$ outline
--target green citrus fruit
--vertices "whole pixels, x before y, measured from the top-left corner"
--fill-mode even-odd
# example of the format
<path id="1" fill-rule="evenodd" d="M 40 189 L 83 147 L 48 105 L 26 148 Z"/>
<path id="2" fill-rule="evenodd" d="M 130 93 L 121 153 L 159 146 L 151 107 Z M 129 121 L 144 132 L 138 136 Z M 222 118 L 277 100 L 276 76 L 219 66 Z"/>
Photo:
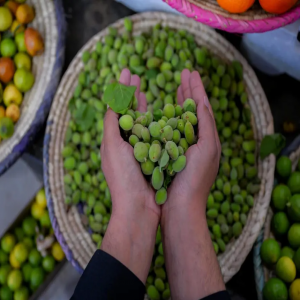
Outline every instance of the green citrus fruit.
<path id="1" fill-rule="evenodd" d="M 6 263 L 7 261 L 8 263 L 8 254 L 1 249 L 0 250 L 0 265 L 2 265 Z"/>
<path id="2" fill-rule="evenodd" d="M 51 223 L 48 211 L 44 211 L 43 215 L 41 216 L 40 221 L 42 227 L 49 228 L 51 227 Z"/>
<path id="3" fill-rule="evenodd" d="M 29 71 L 25 69 L 17 69 L 14 75 L 14 83 L 18 90 L 22 92 L 26 92 L 31 89 L 34 83 L 35 79 L 32 73 Z"/>
<path id="4" fill-rule="evenodd" d="M 25 52 L 27 51 L 25 43 L 25 33 L 23 32 L 19 32 L 21 33 L 16 34 L 15 38 L 15 42 L 17 46 L 19 52 Z"/>
<path id="5" fill-rule="evenodd" d="M 22 228 L 21 227 L 17 227 L 16 229 L 15 227 L 14 234 L 16 237 L 18 241 L 22 241 L 24 237 L 24 232 Z"/>
<path id="6" fill-rule="evenodd" d="M 26 260 L 28 256 L 28 252 L 27 248 L 24 243 L 19 243 L 15 246 L 14 250 L 14 254 L 17 261 L 21 264 L 26 261 Z"/>
<path id="7" fill-rule="evenodd" d="M 25 237 L 22 242 L 23 242 L 23 243 L 26 247 L 29 252 L 31 249 L 32 249 L 34 245 L 34 241 L 30 238 L 29 237 Z"/>
<path id="8" fill-rule="evenodd" d="M 282 248 L 281 251 L 280 257 L 281 257 L 285 256 L 290 258 L 293 259 L 295 252 L 293 249 L 287 246 L 286 246 Z"/>
<path id="9" fill-rule="evenodd" d="M 9 273 L 8 277 L 7 282 L 8 287 L 13 291 L 15 291 L 20 288 L 21 285 L 23 280 L 22 273 L 20 270 L 13 270 Z"/>
<path id="10" fill-rule="evenodd" d="M 296 279 L 290 286 L 289 291 L 290 300 L 299 300 L 300 298 L 300 279 Z"/>
<path id="11" fill-rule="evenodd" d="M 19 53 L 17 53 L 14 58 L 14 61 L 17 69 L 25 69 L 29 71 L 31 70 L 32 65 L 30 56 L 28 54 L 21 52 Z"/>
<path id="12" fill-rule="evenodd" d="M 22 270 L 23 277 L 24 281 L 28 283 L 29 282 L 31 277 L 31 273 L 33 268 L 30 263 L 27 263 L 23 265 Z"/>
<path id="13" fill-rule="evenodd" d="M 281 280 L 277 278 L 271 278 L 265 285 L 263 291 L 263 295 L 265 300 L 287 300 L 288 298 L 288 293 L 287 288 L 284 282 Z"/>
<path id="14" fill-rule="evenodd" d="M 16 291 L 15 290 L 14 296 L 14 300 L 28 300 L 29 298 L 29 291 L 27 287 L 23 286 L 21 288 Z"/>
<path id="15" fill-rule="evenodd" d="M 290 228 L 288 232 L 288 238 L 289 244 L 290 244 L 292 248 L 299 248 L 300 246 L 300 224 L 298 223 L 294 223 Z"/>
<path id="16" fill-rule="evenodd" d="M 5 7 L 0 7 L 0 31 L 5 31 L 9 29 L 12 24 L 13 19 L 12 16 L 12 15 L 9 9 Z"/>
<path id="17" fill-rule="evenodd" d="M 287 204 L 288 209 L 287 209 L 289 217 L 294 221 L 300 221 L 300 194 L 296 194 L 294 195 L 293 195 Z"/>
<path id="18" fill-rule="evenodd" d="M 51 256 L 47 255 L 49 256 L 44 257 L 42 263 L 43 269 L 47 272 L 52 272 L 55 266 L 55 259 Z"/>
<path id="19" fill-rule="evenodd" d="M 0 299 L 3 300 L 13 300 L 13 294 L 9 287 L 7 286 L 3 286 L 0 290 Z"/>
<path id="20" fill-rule="evenodd" d="M 0 46 L 0 51 L 2 56 L 5 57 L 13 57 L 17 51 L 17 47 L 14 41 L 14 40 L 7 38 L 3 40 L 2 39 Z"/>
<path id="21" fill-rule="evenodd" d="M 42 258 L 40 252 L 36 249 L 32 249 L 29 254 L 28 259 L 32 266 L 37 267 L 41 262 Z"/>
<path id="22" fill-rule="evenodd" d="M 278 184 L 273 190 L 272 195 L 272 202 L 274 206 L 275 209 L 281 211 L 285 209 L 286 207 L 286 203 L 290 200 L 291 196 L 291 193 L 289 189 L 286 185 L 282 184 Z"/>
<path id="23" fill-rule="evenodd" d="M 275 214 L 274 215 L 272 219 L 272 226 L 273 230 L 276 235 L 284 235 L 288 230 L 290 226 L 290 223 L 287 216 L 284 212 L 279 212 Z"/>
<path id="24" fill-rule="evenodd" d="M 45 193 L 45 191 L 46 190 L 42 189 L 37 193 L 36 198 L 36 203 L 43 208 L 46 208 L 47 206 L 47 201 Z"/>
<path id="25" fill-rule="evenodd" d="M 11 266 L 7 264 L 6 265 L 2 265 L 0 268 L 0 284 L 2 285 L 6 285 L 7 281 L 8 275 L 9 274 L 11 270 Z"/>
<path id="26" fill-rule="evenodd" d="M 44 213 L 45 209 L 43 208 L 35 202 L 31 207 L 31 214 L 36 220 L 40 220 L 40 219 Z"/>
<path id="27" fill-rule="evenodd" d="M 276 265 L 276 272 L 277 276 L 285 282 L 290 283 L 295 279 L 296 275 L 296 268 L 294 263 L 292 259 L 288 257 L 281 257 L 278 261 Z"/>
<path id="28" fill-rule="evenodd" d="M 289 177 L 292 171 L 292 163 L 289 157 L 285 156 L 281 156 L 278 160 L 276 164 L 276 169 L 279 175 L 283 177 Z"/>
<path id="29" fill-rule="evenodd" d="M 24 231 L 25 235 L 31 236 L 35 235 L 35 229 L 37 225 L 36 221 L 32 217 L 29 217 L 25 218 L 22 224 L 22 227 Z"/>
<path id="30" fill-rule="evenodd" d="M 280 256 L 280 248 L 279 244 L 275 239 L 269 238 L 264 241 L 261 247 L 260 253 L 262 258 L 263 262 L 269 265 L 277 263 L 278 260 Z"/>
<path id="31" fill-rule="evenodd" d="M 30 285 L 34 288 L 38 287 L 43 282 L 44 278 L 44 272 L 42 268 L 41 267 L 37 267 L 32 269 L 30 281 Z"/>
<path id="32" fill-rule="evenodd" d="M 287 184 L 290 189 L 291 193 L 293 194 L 300 193 L 300 172 L 293 172 L 289 178 Z"/>
<path id="33" fill-rule="evenodd" d="M 5 117 L 0 119 L 0 138 L 7 139 L 11 137 L 13 135 L 14 131 L 14 124 L 12 120 L 12 119 Z"/>
<path id="34" fill-rule="evenodd" d="M 15 237 L 11 234 L 6 234 L 1 240 L 1 247 L 4 252 L 9 253 L 11 252 L 15 245 L 16 241 Z"/>

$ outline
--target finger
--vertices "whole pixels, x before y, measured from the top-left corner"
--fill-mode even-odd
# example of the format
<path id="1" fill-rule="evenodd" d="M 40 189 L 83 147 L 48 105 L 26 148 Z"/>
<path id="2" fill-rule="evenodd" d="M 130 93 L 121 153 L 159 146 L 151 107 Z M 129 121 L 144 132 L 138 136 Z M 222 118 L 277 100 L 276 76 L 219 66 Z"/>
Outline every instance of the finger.
<path id="1" fill-rule="evenodd" d="M 140 80 L 139 76 L 135 75 L 131 76 L 130 86 L 135 86 L 137 87 L 135 93 L 136 98 L 139 100 L 140 88 Z"/>
<path id="2" fill-rule="evenodd" d="M 118 122 L 119 117 L 117 113 L 116 113 L 111 109 L 109 108 L 106 113 L 105 115 L 104 122 L 104 133 L 103 140 L 104 144 L 109 145 L 113 144 L 118 141 L 121 137 L 119 127 L 119 120 Z"/>
<path id="3" fill-rule="evenodd" d="M 131 78 L 131 74 L 129 70 L 125 68 L 126 69 L 123 69 L 121 73 L 119 82 L 125 85 L 130 85 Z"/>
<path id="4" fill-rule="evenodd" d="M 201 102 L 201 98 L 203 100 L 206 95 L 206 94 L 202 81 L 198 72 L 197 71 L 193 71 L 195 72 L 192 72 L 190 78 L 190 82 L 189 82 L 193 100 L 195 101 L 197 105 Z"/>
<path id="5" fill-rule="evenodd" d="M 190 76 L 191 74 L 189 70 L 188 69 L 184 69 L 181 74 L 181 84 L 183 96 L 184 97 L 183 101 L 188 98 L 191 98 L 192 96 L 190 85 Z"/>
<path id="6" fill-rule="evenodd" d="M 147 102 L 146 97 L 144 93 L 140 92 L 138 99 L 138 111 L 143 112 L 147 112 Z"/>
<path id="7" fill-rule="evenodd" d="M 181 106 L 183 105 L 184 99 L 183 93 L 182 90 L 182 86 L 180 85 L 177 90 L 177 103 Z"/>

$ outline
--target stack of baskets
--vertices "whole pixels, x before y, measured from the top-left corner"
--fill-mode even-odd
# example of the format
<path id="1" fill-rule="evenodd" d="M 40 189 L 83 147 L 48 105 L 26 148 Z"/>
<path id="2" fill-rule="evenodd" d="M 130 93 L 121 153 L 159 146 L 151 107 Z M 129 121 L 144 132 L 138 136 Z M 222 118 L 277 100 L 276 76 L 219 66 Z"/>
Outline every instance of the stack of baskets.
<path id="1" fill-rule="evenodd" d="M 300 0 L 293 9 L 286 13 L 281 15 L 273 15 L 265 12 L 258 4 L 254 4 L 254 6 L 246 12 L 242 14 L 231 14 L 222 9 L 218 4 L 216 0 L 163 0 L 172 7 L 189 17 L 197 21 L 218 29 L 230 32 L 241 33 L 254 33 L 270 31 L 287 25 L 295 21 L 300 18 Z"/>
<path id="2" fill-rule="evenodd" d="M 0 147 L 0 175 L 6 171 L 25 150 L 31 143 L 34 136 L 41 128 L 49 112 L 54 95 L 60 79 L 60 76 L 64 61 L 64 47 L 66 27 L 63 8 L 61 0 L 49 1 L 29 0 L 28 4 L 32 5 L 35 9 L 36 16 L 32 24 L 41 34 L 45 43 L 45 50 L 42 56 L 33 58 L 33 71 L 35 78 L 35 83 L 32 89 L 26 93 L 21 108 L 21 116 L 15 127 L 15 134 L 9 139 L 1 142 Z"/>
<path id="3" fill-rule="evenodd" d="M 64 145 L 65 135 L 70 117 L 68 106 L 68 101 L 72 96 L 77 83 L 78 74 L 82 71 L 83 65 L 81 58 L 83 52 L 94 50 L 96 46 L 96 42 L 103 39 L 108 32 L 107 28 L 93 37 L 79 52 L 71 63 L 62 80 L 56 94 L 48 120 L 44 144 L 44 180 L 50 216 L 55 233 L 66 254 L 67 258 L 80 273 L 85 268 L 97 247 L 82 223 L 80 214 L 75 206 L 67 210 L 64 201 L 65 197 L 63 160 L 61 154 Z M 273 133 L 273 120 L 267 100 L 254 72 L 237 50 L 212 29 L 185 17 L 169 14 L 152 12 L 134 15 L 130 18 L 133 23 L 133 35 L 140 34 L 158 23 L 176 29 L 183 29 L 195 36 L 195 42 L 208 48 L 213 54 L 218 56 L 225 62 L 236 60 L 240 61 L 244 70 L 244 80 L 248 94 L 249 104 L 253 114 L 253 126 L 255 138 L 258 146 L 265 135 Z M 247 223 L 240 237 L 227 245 L 225 252 L 218 257 L 224 278 L 226 282 L 238 271 L 252 247 L 264 223 L 268 208 L 273 185 L 273 176 L 275 165 L 275 157 L 271 156 L 262 161 L 258 159 L 258 175 L 261 180 L 261 188 L 255 200 L 254 206 L 248 217 Z M 123 20 L 119 20 L 111 26 L 116 28 L 120 33 L 124 32 Z"/>

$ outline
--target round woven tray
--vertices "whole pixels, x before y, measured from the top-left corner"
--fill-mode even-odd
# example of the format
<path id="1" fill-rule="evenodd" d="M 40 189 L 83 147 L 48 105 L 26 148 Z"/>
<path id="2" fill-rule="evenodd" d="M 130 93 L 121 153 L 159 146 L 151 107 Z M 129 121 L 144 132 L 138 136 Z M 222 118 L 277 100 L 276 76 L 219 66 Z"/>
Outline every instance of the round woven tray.
<path id="1" fill-rule="evenodd" d="M 212 27 L 220 29 L 225 31 L 239 33 L 254 33 L 270 31 L 287 25 L 295 21 L 300 18 L 300 1 L 296 4 L 294 8 L 284 14 L 278 15 L 273 15 L 265 12 L 258 3 L 255 3 L 251 9 L 242 14 L 230 14 L 219 6 L 216 0 L 163 0 L 172 7 L 189 17 L 194 19 L 199 22 L 203 23 Z"/>
<path id="2" fill-rule="evenodd" d="M 84 50 L 93 50 L 97 41 L 101 39 L 108 33 L 107 28 L 96 35 L 79 51 L 66 72 L 61 82 L 55 97 L 49 117 L 44 143 L 44 180 L 51 220 L 57 237 L 63 248 L 67 257 L 77 269 L 81 271 L 85 268 L 96 248 L 89 234 L 82 225 L 79 213 L 74 206 L 67 212 L 64 202 L 65 195 L 63 179 L 64 172 L 61 154 L 64 144 L 65 134 L 69 120 L 68 101 L 72 95 L 77 82 L 77 77 L 83 66 L 81 56 Z M 196 43 L 205 46 L 225 61 L 238 60 L 243 64 L 244 72 L 244 78 L 248 94 L 249 102 L 253 114 L 255 137 L 259 145 L 264 135 L 273 133 L 273 120 L 267 100 L 254 72 L 241 55 L 233 46 L 213 30 L 206 26 L 181 16 L 164 13 L 153 12 L 139 14 L 132 16 L 134 34 L 140 34 L 156 24 L 161 23 L 171 28 L 184 29 L 194 35 Z M 247 223 L 240 237 L 228 245 L 225 252 L 218 257 L 224 277 L 226 282 L 239 270 L 255 241 L 265 220 L 273 184 L 273 177 L 275 162 L 275 158 L 271 156 L 263 161 L 258 162 L 259 177 L 261 178 L 261 189 L 255 200 L 255 204 L 249 215 Z M 123 20 L 118 20 L 113 26 L 123 33 Z"/>
<path id="3" fill-rule="evenodd" d="M 32 70 L 35 77 L 35 83 L 32 89 L 26 93 L 21 108 L 21 116 L 15 127 L 15 134 L 9 139 L 1 142 L 0 147 L 0 175 L 6 171 L 25 150 L 32 141 L 35 135 L 41 128 L 48 114 L 59 81 L 64 59 L 64 50 L 66 26 L 63 8 L 61 0 L 28 0 L 27 3 L 34 6 L 36 17 L 30 26 L 38 30 L 44 39 L 45 45 L 45 52 L 40 56 L 34 58 Z"/>
<path id="4" fill-rule="evenodd" d="M 274 236 L 271 231 L 271 221 L 273 214 L 272 210 L 273 209 L 269 208 L 266 220 L 264 225 L 259 236 L 256 241 L 254 247 L 253 257 L 254 267 L 255 281 L 258 298 L 258 300 L 263 300 L 263 296 L 262 292 L 265 284 L 269 279 L 275 275 L 272 272 L 266 268 L 265 268 L 260 256 L 260 249 L 264 240 L 271 237 L 274 238 Z M 300 158 L 300 137 L 298 137 L 289 148 L 286 149 L 283 154 L 288 155 L 292 161 L 292 170 L 295 171 L 297 167 L 298 162 Z"/>

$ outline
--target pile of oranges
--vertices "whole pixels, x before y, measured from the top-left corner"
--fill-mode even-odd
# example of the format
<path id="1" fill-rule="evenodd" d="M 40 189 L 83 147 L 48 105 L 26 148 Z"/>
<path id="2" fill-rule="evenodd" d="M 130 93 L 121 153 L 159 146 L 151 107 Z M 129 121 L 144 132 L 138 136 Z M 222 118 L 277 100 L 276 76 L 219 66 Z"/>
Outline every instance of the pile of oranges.
<path id="1" fill-rule="evenodd" d="M 259 2 L 262 8 L 267 12 L 273 14 L 281 14 L 286 12 L 292 8 L 297 2 L 299 0 L 259 0 Z M 255 2 L 255 0 L 217 0 L 220 6 L 227 11 L 231 13 L 243 13 L 247 11 Z"/>
<path id="2" fill-rule="evenodd" d="M 35 19 L 35 12 L 33 7 L 25 3 L 26 0 L 13 0 L 6 1 L 0 0 L 0 142 L 11 137 L 14 132 L 14 126 L 20 117 L 20 107 L 22 103 L 24 94 L 31 89 L 34 84 L 35 80 L 34 76 L 31 71 L 32 67 L 32 58 L 43 53 L 44 49 L 44 43 L 43 39 L 38 31 L 28 25 Z"/>

